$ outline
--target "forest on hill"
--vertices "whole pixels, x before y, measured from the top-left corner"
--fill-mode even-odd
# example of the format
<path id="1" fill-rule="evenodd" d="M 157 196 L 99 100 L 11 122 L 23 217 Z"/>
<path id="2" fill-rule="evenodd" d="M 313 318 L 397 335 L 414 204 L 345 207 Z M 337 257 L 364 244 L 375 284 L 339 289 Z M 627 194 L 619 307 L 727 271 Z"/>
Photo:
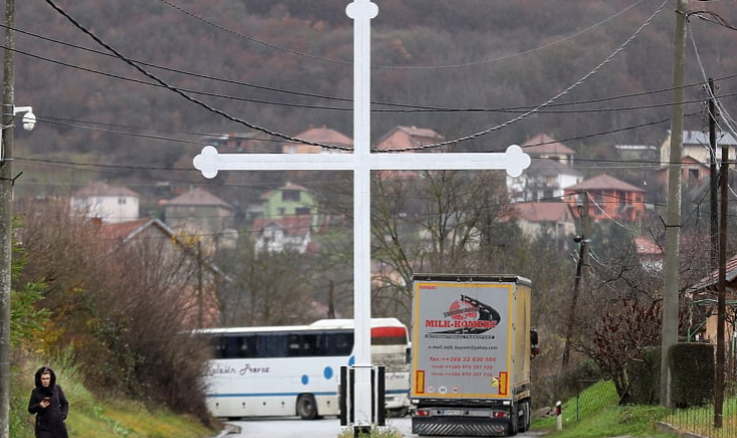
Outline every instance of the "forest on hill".
<path id="1" fill-rule="evenodd" d="M 87 173 L 112 180 L 205 182 L 199 173 L 192 170 L 191 160 L 201 148 L 203 133 L 251 132 L 262 129 L 290 136 L 322 124 L 352 137 L 352 93 L 353 21 L 344 13 L 349 0 L 25 0 L 16 5 L 15 105 L 32 105 L 40 123 L 31 134 L 16 129 L 18 166 L 47 166 L 49 175 L 63 170 L 74 174 L 66 184 L 81 184 Z M 676 0 L 617 0 L 595 1 L 543 0 L 375 0 L 380 12 L 372 22 L 372 138 L 376 140 L 397 125 L 432 128 L 448 139 L 469 138 L 456 144 L 457 151 L 498 151 L 543 132 L 575 149 L 582 171 L 599 172 L 602 160 L 612 158 L 615 144 L 659 145 L 668 133 L 672 94 Z M 732 56 L 737 10 L 731 2 L 690 2 L 686 86 L 686 129 L 704 128 L 704 77 L 715 77 L 724 108 L 735 107 L 737 58 Z M 284 139 L 273 137 L 275 150 Z"/>

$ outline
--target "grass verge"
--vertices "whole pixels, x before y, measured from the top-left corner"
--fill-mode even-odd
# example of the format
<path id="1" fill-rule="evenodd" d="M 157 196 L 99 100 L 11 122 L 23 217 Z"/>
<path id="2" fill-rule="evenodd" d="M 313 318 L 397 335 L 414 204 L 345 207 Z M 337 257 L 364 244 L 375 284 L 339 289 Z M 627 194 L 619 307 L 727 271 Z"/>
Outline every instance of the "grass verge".
<path id="1" fill-rule="evenodd" d="M 63 363 L 51 363 L 50 366 L 55 370 L 59 384 L 61 385 L 70 404 L 70 412 L 66 423 L 71 438 L 204 438 L 216 436 L 218 431 L 204 426 L 194 418 L 173 413 L 165 409 L 150 408 L 141 403 L 117 399 L 101 400 L 93 396 L 91 392 L 83 386 L 75 368 Z M 13 384 L 11 388 L 10 435 L 14 438 L 34 438 L 33 423 L 34 417 L 27 412 L 28 400 L 33 384 L 33 375 L 35 368 L 27 365 L 13 370 Z"/>
<path id="2" fill-rule="evenodd" d="M 562 404 L 562 430 L 557 431 L 557 417 L 547 417 L 533 421 L 532 429 L 549 431 L 545 437 L 556 438 L 598 438 L 622 436 L 628 435 L 635 437 L 674 437 L 674 435 L 656 433 L 656 426 L 657 422 L 665 419 L 672 411 L 660 406 L 619 406 L 617 393 L 611 381 L 597 383 L 582 391 L 578 397 L 567 401 Z"/>

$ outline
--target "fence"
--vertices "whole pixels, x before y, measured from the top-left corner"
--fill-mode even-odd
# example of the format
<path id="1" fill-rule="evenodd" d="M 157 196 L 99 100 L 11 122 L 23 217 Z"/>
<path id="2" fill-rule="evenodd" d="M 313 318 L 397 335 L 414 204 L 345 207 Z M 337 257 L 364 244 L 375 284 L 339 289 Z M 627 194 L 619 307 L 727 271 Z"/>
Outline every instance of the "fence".
<path id="1" fill-rule="evenodd" d="M 673 409 L 668 417 L 662 421 L 677 428 L 679 432 L 686 432 L 703 437 L 714 438 L 737 438 L 737 398 L 734 394 L 725 399 L 722 411 L 722 427 L 715 427 L 715 411 L 713 403 L 702 406 L 683 409 Z"/>
<path id="2" fill-rule="evenodd" d="M 726 392 L 722 412 L 722 427 L 715 427 L 715 410 L 713 402 L 698 407 L 680 408 L 671 409 L 666 417 L 656 419 L 656 421 L 671 426 L 678 433 L 688 433 L 695 437 L 714 438 L 737 438 L 737 391 L 730 389 Z M 603 406 L 610 406 L 618 403 L 618 396 L 612 392 L 612 388 L 602 388 L 598 386 L 589 386 L 595 381 L 589 380 L 579 380 L 580 389 L 574 398 L 567 403 L 567 417 L 574 421 L 584 419 L 596 412 Z"/>

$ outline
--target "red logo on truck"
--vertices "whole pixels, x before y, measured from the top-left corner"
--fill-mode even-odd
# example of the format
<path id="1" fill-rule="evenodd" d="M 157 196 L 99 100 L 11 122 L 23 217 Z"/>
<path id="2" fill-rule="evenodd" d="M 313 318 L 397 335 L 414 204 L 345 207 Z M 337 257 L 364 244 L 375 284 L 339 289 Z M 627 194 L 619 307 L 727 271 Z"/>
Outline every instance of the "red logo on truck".
<path id="1" fill-rule="evenodd" d="M 501 320 L 501 314 L 491 306 L 487 304 L 465 295 L 461 295 L 460 299 L 453 301 L 450 305 L 448 310 L 441 315 L 446 319 L 426 320 L 425 325 L 427 327 L 449 329 L 435 331 L 432 333 L 455 334 L 480 334 L 495 328 Z"/>

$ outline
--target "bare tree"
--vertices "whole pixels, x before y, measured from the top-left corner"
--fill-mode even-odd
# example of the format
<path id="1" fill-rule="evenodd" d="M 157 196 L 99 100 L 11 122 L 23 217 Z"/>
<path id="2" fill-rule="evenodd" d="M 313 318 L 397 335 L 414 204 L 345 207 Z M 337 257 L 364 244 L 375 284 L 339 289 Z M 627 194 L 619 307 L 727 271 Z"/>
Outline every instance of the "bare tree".
<path id="1" fill-rule="evenodd" d="M 207 418 L 200 376 L 209 353 L 206 348 L 182 333 L 194 326 L 197 302 L 197 260 L 183 246 L 173 243 L 169 236 L 144 234 L 122 246 L 115 236 L 101 233 L 101 227 L 72 214 L 65 203 L 53 202 L 26 208 L 18 238 L 27 257 L 23 278 L 43 278 L 45 283 L 44 298 L 38 303 L 52 313 L 38 343 L 49 356 L 69 345 L 74 347 L 75 357 L 93 391 L 104 389 L 105 395 L 117 392 L 155 401 L 179 411 L 192 413 L 203 419 Z"/>
<path id="2" fill-rule="evenodd" d="M 375 312 L 396 315 L 408 320 L 410 314 L 411 290 L 411 279 L 414 272 L 478 273 L 498 270 L 503 264 L 500 257 L 506 249 L 504 242 L 510 238 L 510 208 L 506 198 L 506 189 L 502 173 L 490 171 L 476 172 L 440 171 L 422 173 L 419 179 L 374 179 L 372 185 L 373 200 L 372 209 L 372 258 L 378 262 L 380 268 L 374 275 L 373 305 Z"/>
<path id="3" fill-rule="evenodd" d="M 309 256 L 290 250 L 275 252 L 255 250 L 252 239 L 248 238 L 250 232 L 241 233 L 238 247 L 234 252 L 225 254 L 227 259 L 223 258 L 224 268 L 232 280 L 229 285 L 221 290 L 220 299 L 222 306 L 222 324 L 228 326 L 285 325 L 311 322 L 315 319 L 311 309 L 315 296 L 315 291 L 311 274 L 311 260 Z"/>

